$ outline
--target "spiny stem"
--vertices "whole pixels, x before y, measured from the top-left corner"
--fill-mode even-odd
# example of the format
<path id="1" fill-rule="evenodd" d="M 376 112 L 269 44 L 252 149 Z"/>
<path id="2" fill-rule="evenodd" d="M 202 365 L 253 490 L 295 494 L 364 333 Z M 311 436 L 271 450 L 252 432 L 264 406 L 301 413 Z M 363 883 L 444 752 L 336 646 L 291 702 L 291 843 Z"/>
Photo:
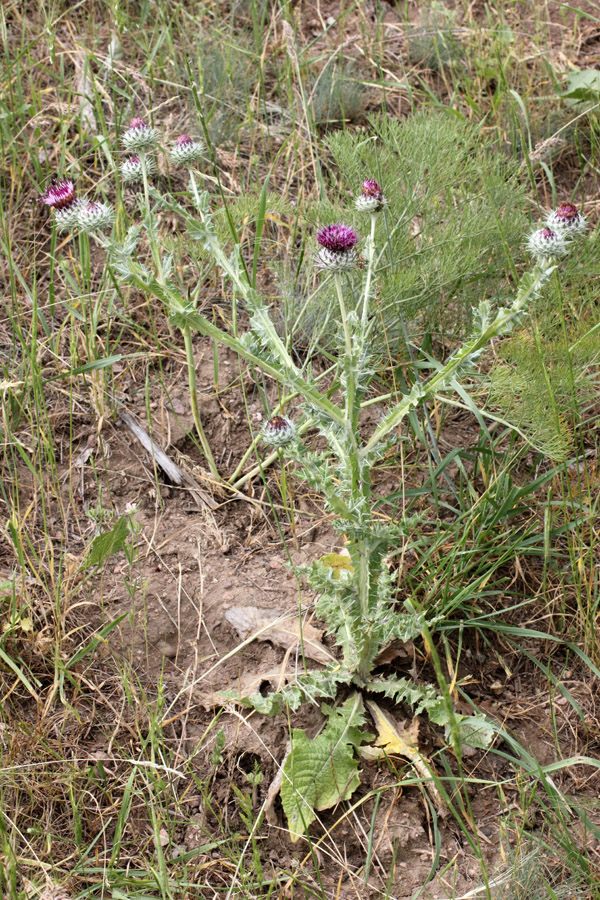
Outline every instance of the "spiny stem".
<path id="1" fill-rule="evenodd" d="M 349 438 L 355 440 L 353 433 L 357 418 L 358 410 L 354 410 L 356 393 L 352 341 L 347 319 L 342 283 L 342 278 L 341 273 L 335 272 L 334 278 L 339 304 L 345 340 L 345 350 L 348 364 L 347 369 L 347 376 L 345 406 L 345 423 L 348 430 Z"/>

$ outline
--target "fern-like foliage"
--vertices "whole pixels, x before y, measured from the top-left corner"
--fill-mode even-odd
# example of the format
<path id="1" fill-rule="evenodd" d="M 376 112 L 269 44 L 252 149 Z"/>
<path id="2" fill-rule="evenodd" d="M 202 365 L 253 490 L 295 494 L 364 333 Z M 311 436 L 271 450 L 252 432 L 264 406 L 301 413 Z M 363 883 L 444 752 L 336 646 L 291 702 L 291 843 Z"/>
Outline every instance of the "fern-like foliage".
<path id="1" fill-rule="evenodd" d="M 506 252 L 519 252 L 525 225 L 525 187 L 519 183 L 516 166 L 490 145 L 482 145 L 480 130 L 446 112 L 433 114 L 428 110 L 402 122 L 391 117 L 373 118 L 367 131 L 335 132 L 327 140 L 341 178 L 341 201 L 314 205 L 306 211 L 307 221 L 321 224 L 348 218 L 348 198 L 355 195 L 365 175 L 380 179 L 389 202 L 377 225 L 376 244 L 384 249 L 379 264 L 379 310 L 386 339 L 382 349 L 394 353 L 404 342 L 401 320 L 412 335 L 421 327 L 443 327 L 458 335 L 470 326 L 472 308 L 482 296 L 500 292 L 505 284 Z M 350 216 L 356 227 L 363 231 L 368 225 L 359 213 Z"/>

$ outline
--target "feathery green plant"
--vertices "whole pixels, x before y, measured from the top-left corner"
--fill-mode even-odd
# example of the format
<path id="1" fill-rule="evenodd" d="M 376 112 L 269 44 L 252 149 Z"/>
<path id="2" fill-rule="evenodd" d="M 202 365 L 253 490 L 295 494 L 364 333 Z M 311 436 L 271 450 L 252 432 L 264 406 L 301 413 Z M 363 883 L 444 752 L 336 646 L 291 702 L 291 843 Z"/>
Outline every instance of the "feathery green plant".
<path id="1" fill-rule="evenodd" d="M 403 121 L 388 117 L 372 117 L 366 130 L 333 132 L 326 140 L 336 168 L 332 180 L 341 186 L 324 200 L 306 210 L 307 220 L 315 225 L 343 220 L 357 227 L 362 217 L 358 211 L 348 211 L 348 200 L 366 172 L 395 187 L 374 227 L 377 251 L 373 267 L 378 283 L 377 312 L 381 326 L 372 337 L 386 357 L 406 352 L 408 341 L 422 339 L 423 331 L 440 331 L 455 338 L 462 337 L 471 329 L 473 310 L 482 295 L 499 297 L 507 291 L 507 275 L 514 276 L 513 255 L 517 252 L 527 226 L 525 189 L 518 179 L 517 167 L 481 137 L 480 130 L 448 112 L 423 111 Z M 310 306 L 304 314 L 305 330 L 309 335 L 326 317 L 332 295 L 325 293 L 309 299 L 311 281 L 305 267 L 290 287 L 300 298 L 296 303 Z"/>

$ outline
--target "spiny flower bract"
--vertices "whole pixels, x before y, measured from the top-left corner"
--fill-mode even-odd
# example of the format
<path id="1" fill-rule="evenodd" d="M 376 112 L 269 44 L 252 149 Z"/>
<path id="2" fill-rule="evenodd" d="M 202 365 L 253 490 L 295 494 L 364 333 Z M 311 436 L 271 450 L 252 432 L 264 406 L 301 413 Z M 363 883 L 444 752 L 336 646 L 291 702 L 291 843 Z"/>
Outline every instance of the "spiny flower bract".
<path id="1" fill-rule="evenodd" d="M 114 219 L 114 210 L 108 204 L 101 202 L 89 202 L 80 206 L 77 212 L 76 221 L 77 226 L 83 231 L 89 233 L 97 231 L 112 226 Z"/>
<path id="2" fill-rule="evenodd" d="M 351 268 L 355 265 L 357 258 L 356 246 L 359 240 L 356 231 L 343 223 L 327 225 L 317 232 L 317 241 L 321 247 L 318 253 L 318 258 L 322 267 L 335 271 L 340 271 Z"/>
<path id="3" fill-rule="evenodd" d="M 527 248 L 529 252 L 540 260 L 552 257 L 559 257 L 565 255 L 568 250 L 568 243 L 564 234 L 549 227 L 544 227 L 530 234 L 527 243 Z"/>
<path id="4" fill-rule="evenodd" d="M 159 140 L 159 132 L 154 128 L 148 125 L 142 117 L 135 117 L 131 119 L 128 129 L 124 133 L 122 139 L 123 145 L 126 150 L 137 153 L 146 153 L 152 151 L 156 146 Z"/>
<path id="5" fill-rule="evenodd" d="M 120 164 L 120 170 L 122 179 L 125 184 L 131 184 L 143 181 L 143 172 L 142 161 L 139 156 L 134 154 Z M 151 155 L 145 155 L 144 160 L 147 174 L 149 175 L 156 171 L 156 165 L 154 159 Z"/>
<path id="6" fill-rule="evenodd" d="M 585 233 L 587 226 L 586 218 L 579 212 L 576 206 L 568 202 L 564 202 L 547 216 L 546 225 L 553 230 L 559 232 L 568 237 L 576 237 Z"/>
<path id="7" fill-rule="evenodd" d="M 169 153 L 170 162 L 175 166 L 188 166 L 202 158 L 204 154 L 204 146 L 202 143 L 195 141 L 187 134 L 182 134 L 176 140 Z"/>
<path id="8" fill-rule="evenodd" d="M 274 447 L 282 447 L 290 443 L 296 436 L 296 428 L 293 422 L 285 416 L 277 415 L 270 419 L 263 425 L 262 432 L 262 438 L 264 442 Z"/>
<path id="9" fill-rule="evenodd" d="M 378 183 L 372 179 L 365 179 L 362 186 L 362 190 L 360 195 L 355 202 L 355 206 L 358 211 L 371 213 L 379 211 L 386 202 L 382 189 Z"/>

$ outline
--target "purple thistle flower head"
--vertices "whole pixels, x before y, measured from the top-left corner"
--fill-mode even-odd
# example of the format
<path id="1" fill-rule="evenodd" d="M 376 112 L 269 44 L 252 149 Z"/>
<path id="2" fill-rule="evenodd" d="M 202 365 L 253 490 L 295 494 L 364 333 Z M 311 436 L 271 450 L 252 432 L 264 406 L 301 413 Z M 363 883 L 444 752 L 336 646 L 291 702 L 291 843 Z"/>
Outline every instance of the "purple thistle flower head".
<path id="1" fill-rule="evenodd" d="M 122 135 L 122 140 L 125 150 L 136 153 L 147 153 L 152 151 L 158 143 L 159 139 L 159 134 L 156 129 L 148 125 L 142 117 L 135 117 L 130 120 L 129 126 Z"/>
<path id="2" fill-rule="evenodd" d="M 276 432 L 280 432 L 289 427 L 289 420 L 280 415 L 276 415 L 271 418 L 267 423 L 269 428 Z"/>
<path id="3" fill-rule="evenodd" d="M 341 223 L 325 226 L 317 232 L 317 241 L 321 246 L 318 255 L 318 262 L 321 268 L 329 269 L 338 272 L 352 268 L 356 264 L 357 258 L 356 246 L 359 240 L 356 232 L 352 227 Z"/>
<path id="4" fill-rule="evenodd" d="M 550 258 L 558 258 L 565 255 L 569 248 L 569 242 L 563 232 L 546 226 L 533 232 L 528 238 L 527 243 L 527 249 L 543 266 Z"/>
<path id="5" fill-rule="evenodd" d="M 135 184 L 143 181 L 143 167 L 141 157 L 136 153 L 131 155 L 120 164 L 120 171 L 124 184 Z M 155 171 L 156 167 L 154 159 L 151 154 L 147 153 L 144 156 L 145 167 L 147 176 L 151 174 Z"/>
<path id="6" fill-rule="evenodd" d="M 564 202 L 555 210 L 548 215 L 546 219 L 547 226 L 556 231 L 560 232 L 564 235 L 570 238 L 576 238 L 582 236 L 587 229 L 587 225 L 585 216 L 581 215 L 576 206 L 569 202 Z"/>
<path id="7" fill-rule="evenodd" d="M 384 196 L 383 191 L 379 184 L 374 179 L 365 179 L 362 185 L 361 194 L 355 199 L 355 207 L 360 212 L 367 212 L 372 215 L 380 211 L 387 202 Z"/>
<path id="8" fill-rule="evenodd" d="M 87 233 L 95 232 L 111 226 L 114 220 L 114 211 L 110 206 L 102 202 L 91 201 L 80 206 L 77 211 L 76 224 L 79 229 Z"/>
<path id="9" fill-rule="evenodd" d="M 263 425 L 262 433 L 262 437 L 266 444 L 276 447 L 282 447 L 294 440 L 296 436 L 296 427 L 290 419 L 280 415 L 275 415 Z"/>
<path id="10" fill-rule="evenodd" d="M 374 179 L 365 179 L 362 186 L 362 193 L 363 197 L 368 197 L 373 198 L 379 201 L 383 200 L 383 191 L 379 184 Z"/>
<path id="11" fill-rule="evenodd" d="M 189 167 L 200 160 L 204 154 L 204 145 L 185 134 L 181 134 L 177 138 L 171 149 L 169 154 L 171 163 L 175 166 L 182 167 Z"/>
<path id="12" fill-rule="evenodd" d="M 353 250 L 358 242 L 358 236 L 356 232 L 353 228 L 342 223 L 338 224 L 334 224 L 324 227 L 317 232 L 317 240 L 320 245 L 328 251 L 335 254 L 340 253 L 346 253 Z"/>
<path id="13" fill-rule="evenodd" d="M 555 210 L 555 217 L 566 224 L 571 224 L 579 218 L 579 213 L 576 206 L 568 202 L 564 202 Z"/>
<path id="14" fill-rule="evenodd" d="M 42 202 L 51 208 L 58 209 L 64 209 L 72 205 L 76 199 L 76 193 L 74 185 L 72 181 L 67 179 L 63 180 L 54 179 L 50 183 L 43 194 L 39 198 L 39 202 Z"/>

